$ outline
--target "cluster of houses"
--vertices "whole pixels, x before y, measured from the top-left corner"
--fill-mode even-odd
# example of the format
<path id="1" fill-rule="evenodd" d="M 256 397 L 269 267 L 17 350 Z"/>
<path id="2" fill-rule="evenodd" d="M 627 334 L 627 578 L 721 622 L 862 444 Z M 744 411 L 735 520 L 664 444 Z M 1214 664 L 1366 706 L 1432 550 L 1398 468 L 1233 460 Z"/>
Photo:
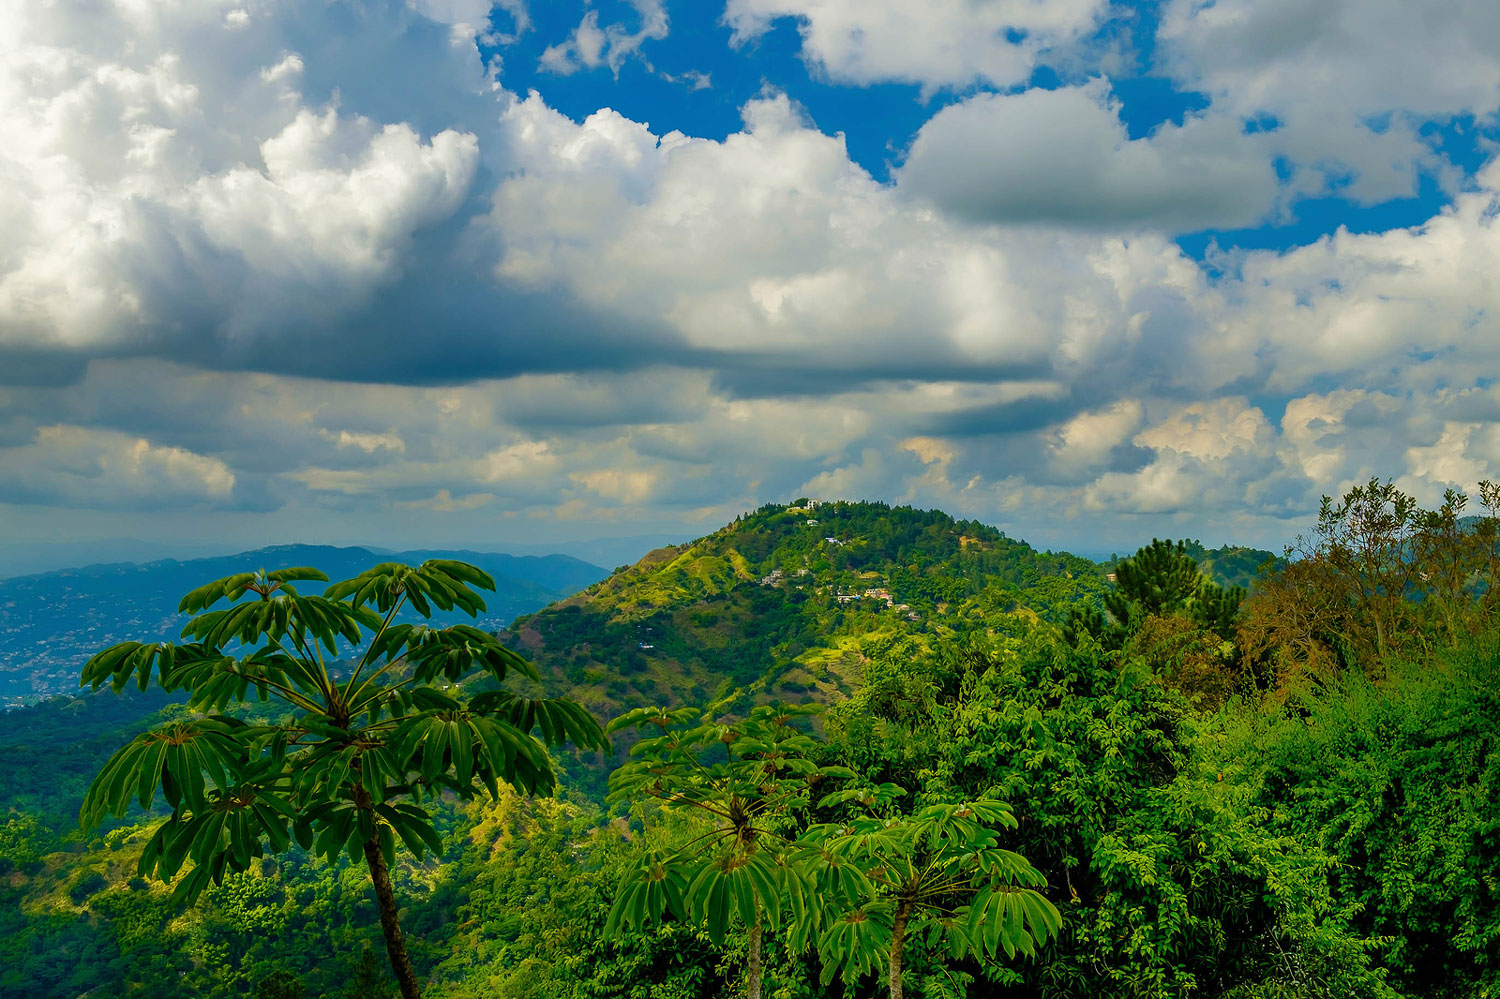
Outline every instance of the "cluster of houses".
<path id="1" fill-rule="evenodd" d="M 784 581 L 788 578 L 782 569 L 778 569 L 771 570 L 771 573 L 761 578 L 759 581 L 761 586 L 774 586 Z M 800 568 L 793 574 L 797 577 L 805 577 L 809 575 L 811 571 L 806 568 Z"/>
<path id="2" fill-rule="evenodd" d="M 849 542 L 833 536 L 826 536 L 823 540 L 828 544 L 838 546 L 843 546 L 848 544 Z M 820 520 L 810 518 L 805 521 L 805 526 L 812 528 L 820 527 Z"/>
<path id="3" fill-rule="evenodd" d="M 909 604 L 899 603 L 888 589 L 881 587 L 871 587 L 860 591 L 846 593 L 841 591 L 835 593 L 835 601 L 840 604 L 845 604 L 860 600 L 874 600 L 883 601 L 887 607 L 902 612 L 912 621 L 919 620 L 919 615 L 911 609 Z M 777 586 L 794 577 L 805 577 L 811 574 L 807 568 L 799 568 L 790 578 L 784 570 L 777 568 L 759 579 L 761 586 Z"/>
<path id="4" fill-rule="evenodd" d="M 909 619 L 914 621 L 919 619 L 919 615 L 911 609 L 910 605 L 905 603 L 896 604 L 894 596 L 887 589 L 871 587 L 860 592 L 848 593 L 840 592 L 835 595 L 836 602 L 842 604 L 864 599 L 880 600 L 884 601 L 887 607 L 904 613 Z"/>

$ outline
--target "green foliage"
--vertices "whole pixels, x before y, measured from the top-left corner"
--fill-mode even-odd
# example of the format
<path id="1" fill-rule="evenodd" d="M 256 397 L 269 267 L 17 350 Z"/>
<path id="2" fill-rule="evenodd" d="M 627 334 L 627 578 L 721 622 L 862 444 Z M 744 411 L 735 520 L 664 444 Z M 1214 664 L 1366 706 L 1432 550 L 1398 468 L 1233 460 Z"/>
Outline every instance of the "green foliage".
<path id="1" fill-rule="evenodd" d="M 1472 635 L 1495 627 L 1500 613 L 1500 485 L 1486 481 L 1479 485 L 1485 516 L 1466 516 L 1468 496 L 1449 489 L 1437 510 L 1427 510 L 1390 482 L 1372 478 L 1337 500 L 1324 496 L 1314 531 L 1287 549 L 1296 558 L 1267 577 L 1246 607 L 1239 638 L 1251 670 L 1273 688 L 1303 674 L 1330 674 L 1352 667 L 1372 673 L 1382 668 L 1388 656 L 1406 656 L 1462 645 Z"/>
<path id="2" fill-rule="evenodd" d="M 1493 994 L 1500 983 L 1500 966 L 1494 957 L 1500 944 L 1500 841 L 1494 804 L 1500 789 L 1500 638 L 1491 630 L 1453 651 L 1409 662 L 1389 661 L 1379 686 L 1357 672 L 1295 692 L 1284 708 L 1266 714 L 1225 717 L 1210 732 L 1213 756 L 1248 797 L 1246 806 L 1265 812 L 1271 829 L 1288 840 L 1314 844 L 1330 858 L 1327 887 L 1350 912 L 1349 921 L 1364 937 L 1381 942 L 1377 952 L 1395 990 L 1404 995 L 1465 996 Z"/>
<path id="3" fill-rule="evenodd" d="M 612 721 L 610 731 L 636 727 L 648 733 L 630 747 L 631 760 L 612 773 L 610 802 L 652 803 L 688 818 L 693 835 L 665 852 L 646 852 L 624 876 L 604 930 L 611 935 L 661 919 L 665 913 L 705 925 L 710 941 L 720 945 L 736 916 L 750 934 L 748 985 L 751 996 L 760 996 L 762 932 L 780 927 L 784 895 L 792 895 L 794 916 L 803 909 L 802 872 L 788 862 L 796 814 L 806 810 L 814 783 L 848 770 L 816 766 L 809 758 L 816 742 L 795 723 L 819 712 L 819 706 L 770 704 L 754 706 L 742 720 L 716 721 L 716 710 L 640 708 Z"/>
<path id="4" fill-rule="evenodd" d="M 50 846 L 51 837 L 34 816 L 22 813 L 11 812 L 0 823 L 0 876 L 18 870 L 24 872 L 32 871 L 37 867 Z"/>
<path id="5" fill-rule="evenodd" d="M 265 976 L 257 982 L 253 995 L 254 999 L 305 999 L 306 990 L 299 978 L 287 972 L 275 971 Z"/>
<path id="6" fill-rule="evenodd" d="M 340 999 L 390 999 L 391 991 L 385 983 L 379 960 L 371 949 L 366 946 L 355 966 L 351 981 L 341 994 Z"/>
<path id="7" fill-rule="evenodd" d="M 508 639 L 531 657 L 542 671 L 567 680 L 584 700 L 623 709 L 642 703 L 701 703 L 763 680 L 782 698 L 808 693 L 818 700 L 857 688 L 862 664 L 883 642 L 913 638 L 931 647 L 958 631 L 998 632 L 1013 627 L 1016 616 L 1062 620 L 1074 603 L 1096 600 L 1106 587 L 1097 565 L 1064 553 L 1041 553 L 983 524 L 956 520 L 942 513 L 874 503 L 826 503 L 813 507 L 804 504 L 769 505 L 692 544 L 657 551 L 562 604 L 517 621 Z"/>
<path id="8" fill-rule="evenodd" d="M 996 828 L 1014 830 L 1018 824 L 1009 804 L 989 799 L 930 805 L 906 816 L 895 812 L 894 802 L 906 793 L 897 785 L 886 783 L 873 788 L 853 788 L 824 796 L 821 807 L 858 805 L 860 813 L 837 822 L 814 825 L 803 834 L 802 866 L 814 876 L 810 925 L 822 927 L 817 938 L 825 985 L 840 971 L 848 983 L 883 967 L 893 995 L 901 995 L 904 951 L 909 938 L 956 959 L 971 957 L 993 965 L 1000 957 L 1035 956 L 1038 946 L 1060 930 L 1059 911 L 1036 890 L 1046 880 L 1020 855 L 1001 846 Z"/>
<path id="9" fill-rule="evenodd" d="M 391 650 L 341 631 L 355 601 L 382 622 L 379 581 L 303 599 L 307 619 L 334 631 L 336 655 L 280 607 L 211 618 L 170 649 L 147 645 L 122 650 L 103 681 L 128 685 L 121 697 L 62 698 L 7 716 L 0 759 L 14 776 L 0 799 L 0 995 L 34 999 L 80 996 L 329 998 L 384 988 L 364 851 L 319 823 L 310 848 L 262 839 L 184 912 L 168 887 L 142 877 L 172 837 L 160 830 L 214 810 L 220 764 L 231 792 L 255 778 L 244 745 L 271 760 L 282 727 L 285 776 L 264 783 L 295 807 L 381 772 L 370 743 L 399 761 L 380 803 L 420 807 L 430 836 L 387 867 L 430 999 L 743 999 L 758 965 L 765 995 L 786 999 L 881 996 L 894 985 L 924 999 L 970 996 L 1447 999 L 1500 994 L 1500 843 L 1493 806 L 1500 793 L 1500 653 L 1492 592 L 1495 525 L 1450 496 L 1442 508 L 1390 520 L 1353 502 L 1331 503 L 1326 538 L 1258 584 L 1228 630 L 1199 588 L 1186 598 L 1151 573 L 1122 587 L 1133 629 L 1106 650 L 1084 629 L 1065 642 L 1057 627 L 1071 602 L 1103 610 L 1107 583 L 1084 562 L 1034 552 L 978 526 L 872 504 L 763 508 L 710 539 L 651 558 L 573 602 L 520 622 L 503 643 L 461 630 L 386 627 Z M 556 751 L 582 717 L 553 705 L 511 655 L 525 649 L 542 663 L 541 675 L 573 669 L 589 702 L 682 703 L 748 678 L 791 676 L 828 709 L 804 723 L 773 712 L 642 710 L 625 722 L 645 735 L 605 803 L 601 770 Z M 523 730 L 536 744 L 521 766 L 556 777 L 558 798 L 527 797 L 528 779 L 484 781 L 485 724 Z M 389 690 L 387 706 L 335 726 L 278 693 L 323 668 L 337 691 Z M 90 801 L 126 807 L 92 832 L 60 821 L 120 744 L 127 755 Z M 1389 584 L 1406 579 L 1380 656 L 1373 621 Z M 836 590 L 889 589 L 921 622 L 878 600 L 836 601 Z M 1188 541 L 1162 559 L 1168 577 L 1184 553 L 1208 576 L 1214 554 Z M 190 612 L 199 617 L 263 601 L 250 589 Z M 1250 663 L 1209 698 L 1213 669 Z M 1351 554 L 1374 559 L 1366 575 L 1341 573 Z M 359 731 L 360 767 L 339 758 Z M 1386 524 L 1361 543 L 1352 523 Z M 162 670 L 185 681 L 166 701 Z M 232 809 L 219 845 L 233 854 Z"/>
<path id="10" fill-rule="evenodd" d="M 1232 641 L 1239 608 L 1246 594 L 1240 586 L 1221 587 L 1209 579 L 1200 568 L 1201 545 L 1192 542 L 1156 540 L 1115 565 L 1114 587 L 1103 595 L 1104 613 L 1089 606 L 1072 607 L 1064 630 L 1073 644 L 1086 632 L 1107 649 L 1120 650 L 1152 618 L 1184 617 L 1199 629 L 1214 633 L 1225 641 Z"/>
<path id="11" fill-rule="evenodd" d="M 1105 597 L 1105 606 L 1116 622 L 1123 625 L 1146 615 L 1160 616 L 1177 612 L 1187 607 L 1196 596 L 1203 581 L 1196 561 L 1187 551 L 1184 543 L 1153 539 L 1150 545 L 1142 548 L 1132 558 L 1122 561 L 1116 568 L 1116 588 Z"/>
<path id="12" fill-rule="evenodd" d="M 1240 613 L 1246 592 L 1238 586 L 1221 587 L 1204 575 L 1205 552 L 1198 542 L 1154 540 L 1131 557 L 1115 563 L 1114 588 L 1104 595 L 1104 611 L 1087 605 L 1073 608 L 1062 630 L 1067 642 L 1075 646 L 1092 643 L 1149 667 L 1156 676 L 1202 710 L 1214 710 L 1245 683 L 1236 646 Z"/>
<path id="13" fill-rule="evenodd" d="M 1367 963 L 1367 943 L 1327 885 L 1332 859 L 1317 846 L 1270 828 L 1270 809 L 1249 809 L 1243 789 L 1223 782 L 1200 755 L 1194 712 L 1144 664 L 1102 656 L 1096 646 L 1073 647 L 1040 626 L 993 651 L 977 646 L 920 668 L 930 676 L 922 709 L 899 721 L 860 695 L 832 710 L 829 728 L 871 781 L 920 773 L 923 793 L 952 800 L 979 798 L 1024 803 L 1024 818 L 1009 845 L 1042 873 L 1064 922 L 1057 942 L 1040 962 L 1005 968 L 998 978 L 1040 996 L 1167 997 L 1230 983 L 1259 982 L 1276 975 L 1275 953 L 1339 954 L 1339 960 L 1316 970 L 1332 994 L 1383 995 Z M 996 975 L 981 965 L 972 969 L 977 976 Z"/>
<path id="14" fill-rule="evenodd" d="M 467 799 L 507 782 L 528 792 L 550 789 L 555 778 L 543 742 L 601 749 L 608 745 L 599 726 L 584 709 L 570 701 L 526 698 L 500 688 L 472 693 L 456 684 L 474 673 L 497 685 L 514 673 L 535 679 L 531 665 L 492 636 L 462 623 L 439 629 L 393 622 L 406 604 L 425 616 L 437 610 L 478 614 L 485 606 L 475 588 L 494 588 L 485 572 L 464 563 L 433 559 L 416 567 L 384 562 L 315 596 L 300 594 L 296 584 L 328 578 L 311 567 L 241 573 L 203 585 L 183 597 L 178 610 L 195 615 L 182 628 L 187 644 L 124 642 L 98 653 L 84 666 L 83 683 L 120 690 L 131 681 L 143 691 L 154 677 L 161 689 L 187 691 L 189 716 L 153 727 L 132 739 L 105 764 L 84 800 L 79 820 L 93 828 L 108 814 L 124 817 L 132 802 L 149 810 L 159 791 L 171 811 L 140 853 L 139 874 L 176 882 L 172 902 L 194 901 L 209 887 L 296 843 L 329 861 L 343 853 L 367 863 L 379 898 L 388 951 L 405 995 L 417 992 L 396 917 L 387 869 L 395 863 L 398 840 L 419 858 L 443 845 L 424 801 L 446 792 Z M 251 721 L 221 712 L 248 702 L 252 691 L 261 702 L 274 696 L 290 714 Z M 332 673 L 323 655 L 338 656 L 344 646 L 359 659 L 347 677 Z"/>

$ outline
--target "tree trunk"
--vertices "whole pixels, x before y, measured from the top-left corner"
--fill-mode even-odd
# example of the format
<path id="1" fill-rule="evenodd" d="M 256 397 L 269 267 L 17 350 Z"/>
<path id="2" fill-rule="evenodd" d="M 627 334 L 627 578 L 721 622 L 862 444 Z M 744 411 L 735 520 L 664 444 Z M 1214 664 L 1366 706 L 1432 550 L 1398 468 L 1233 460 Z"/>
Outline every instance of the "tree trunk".
<path id="1" fill-rule="evenodd" d="M 891 999 L 903 999 L 904 990 L 902 978 L 902 961 L 904 950 L 904 940 L 908 915 L 905 905 L 901 905 L 893 916 L 892 941 L 888 976 Z"/>
<path id="2" fill-rule="evenodd" d="M 378 843 L 372 840 L 364 842 L 364 854 L 378 902 L 382 929 L 391 968 L 398 982 L 403 999 L 421 999 L 416 975 L 407 953 L 403 935 L 398 920 L 398 911 L 386 862 Z"/>
<path id="3" fill-rule="evenodd" d="M 747 973 L 747 999 L 762 999 L 763 960 L 762 955 L 762 927 L 758 919 L 749 931 Z"/>

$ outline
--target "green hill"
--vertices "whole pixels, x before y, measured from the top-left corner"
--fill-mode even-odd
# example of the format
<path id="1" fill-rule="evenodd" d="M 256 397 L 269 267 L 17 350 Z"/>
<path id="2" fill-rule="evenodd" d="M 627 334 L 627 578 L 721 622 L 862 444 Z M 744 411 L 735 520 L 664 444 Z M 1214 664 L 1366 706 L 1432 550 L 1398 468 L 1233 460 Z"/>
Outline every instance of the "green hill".
<path id="1" fill-rule="evenodd" d="M 508 636 L 551 677 L 553 689 L 566 689 L 606 716 L 621 703 L 705 699 L 732 687 L 766 681 L 768 691 L 785 696 L 846 691 L 856 684 L 867 656 L 902 639 L 926 645 L 936 635 L 977 629 L 1002 633 L 1030 615 L 1059 621 L 1073 601 L 1097 598 L 1107 585 L 1097 564 L 1065 553 L 1039 552 L 991 527 L 933 512 L 866 502 L 798 503 L 765 506 L 699 541 L 658 550 L 563 602 L 517 620 Z"/>
<path id="2" fill-rule="evenodd" d="M 1208 551 L 1195 543 L 1188 547 L 1198 562 L 1200 571 L 1216 583 L 1224 587 L 1239 586 L 1248 590 L 1258 577 L 1261 566 L 1268 562 L 1278 562 L 1283 561 L 1269 551 L 1239 546 L 1225 546 Z"/>
<path id="3" fill-rule="evenodd" d="M 661 549 L 569 598 L 518 619 L 505 634 L 545 670 L 549 692 L 584 696 L 603 719 L 647 701 L 703 699 L 730 687 L 762 684 L 768 693 L 836 700 L 819 729 L 817 761 L 848 767 L 849 786 L 785 818 L 790 833 L 862 815 L 875 791 L 899 783 L 917 807 L 1003 796 L 1019 819 L 1002 840 L 1045 878 L 1038 890 L 1060 910 L 1064 930 L 1035 955 L 995 963 L 966 960 L 922 934 L 907 937 L 911 995 L 1082 995 L 1111 999 L 1347 997 L 1429 999 L 1497 995 L 1497 916 L 1495 827 L 1500 641 L 1485 589 L 1474 592 L 1468 629 L 1442 648 L 1443 626 L 1421 592 L 1410 599 L 1411 652 L 1319 673 L 1290 671 L 1269 688 L 1203 711 L 1181 695 L 1176 630 L 1114 656 L 1072 647 L 1034 618 L 1061 620 L 1078 601 L 1099 601 L 1112 565 L 1034 549 L 991 528 L 938 513 L 869 503 L 808 504 L 767 506 L 694 543 Z M 389 996 L 369 876 L 345 855 L 326 863 L 293 846 L 209 888 L 192 908 L 173 903 L 169 887 L 136 875 L 160 807 L 85 831 L 76 822 L 81 793 L 115 746 L 149 721 L 180 717 L 186 708 L 158 692 L 59 696 L 4 714 L 0 752 L 0 996 L 31 999 L 116 995 L 176 999 L 348 999 Z M 731 925 L 722 944 L 693 922 L 666 919 L 613 935 L 604 929 L 622 880 L 660 865 L 661 847 L 703 842 L 699 829 L 674 826 L 650 805 L 624 816 L 602 805 L 599 758 L 558 754 L 564 778 L 556 798 L 529 799 L 502 787 L 496 800 L 429 799 L 442 849 L 421 858 L 404 851 L 391 869 L 411 957 L 430 999 L 652 995 L 712 999 L 744 995 L 749 933 Z M 769 994 L 822 998 L 886 994 L 872 974 L 851 986 L 819 983 L 821 952 L 791 953 L 781 924 L 763 956 Z M 1189 545 L 1201 569 L 1222 584 L 1244 583 L 1269 552 Z M 998 639 L 958 648 L 939 640 L 975 631 Z"/>

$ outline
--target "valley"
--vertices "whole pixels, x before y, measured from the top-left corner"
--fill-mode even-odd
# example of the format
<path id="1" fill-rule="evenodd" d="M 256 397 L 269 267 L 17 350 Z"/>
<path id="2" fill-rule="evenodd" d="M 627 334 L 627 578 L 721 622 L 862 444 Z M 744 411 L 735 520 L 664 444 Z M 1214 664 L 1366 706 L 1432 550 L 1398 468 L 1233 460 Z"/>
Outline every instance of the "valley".
<path id="1" fill-rule="evenodd" d="M 362 548 L 286 545 L 235 554 L 195 559 L 96 565 L 0 579 L 0 708 L 13 707 L 76 690 L 80 666 L 98 649 L 124 639 L 167 640 L 177 639 L 182 620 L 176 611 L 178 596 L 205 580 L 247 569 L 317 565 L 336 578 L 360 571 L 379 560 L 416 561 L 431 557 L 463 558 L 485 567 L 499 583 L 478 623 L 494 630 L 503 627 L 519 615 L 562 598 L 607 574 L 605 570 L 566 555 L 515 556 L 473 552 L 376 552 Z"/>
<path id="2" fill-rule="evenodd" d="M 1385 607 L 1403 644 L 1376 650 L 1374 621 L 1341 586 L 1332 546 L 1287 564 L 1255 549 L 1160 543 L 1103 563 L 1036 548 L 981 523 L 879 502 L 768 504 L 691 543 L 662 548 L 607 575 L 575 560 L 493 561 L 498 592 L 479 623 L 538 670 L 505 683 L 524 698 L 570 697 L 599 721 L 674 717 L 705 748 L 684 779 L 714 770 L 761 705 L 817 720 L 780 735 L 836 790 L 793 793 L 777 821 L 793 836 L 842 835 L 852 851 L 861 827 L 901 829 L 936 807 L 1016 815 L 1016 823 L 972 832 L 1035 885 L 1033 901 L 1057 915 L 1029 909 L 1033 937 L 1001 921 L 992 956 L 938 917 L 909 945 L 905 975 L 916 996 L 973 995 L 1174 999 L 1200 993 L 1228 999 L 1287 999 L 1310 981 L 1322 995 L 1448 999 L 1431 968 L 1481 990 L 1497 973 L 1484 941 L 1500 938 L 1493 889 L 1460 873 L 1491 862 L 1495 724 L 1497 614 L 1489 585 L 1498 522 L 1474 517 L 1444 535 L 1442 516 L 1412 519 L 1412 544 L 1381 547 L 1383 578 L 1421 581 L 1418 597 Z M 174 811 L 159 799 L 79 828 L 79 803 L 116 748 L 151 727 L 192 723 L 183 694 L 63 692 L 6 712 L 0 759 L 11 779 L 0 789 L 0 993 L 35 999 L 102 993 L 188 999 L 388 999 L 393 996 L 364 865 L 335 844 L 253 856 L 187 907 L 137 866 Z M 858 919 L 825 868 L 788 851 L 828 913 L 788 912 L 753 963 L 744 919 L 644 910 L 621 928 L 614 913 L 646 856 L 686 864 L 703 825 L 619 789 L 633 735 L 621 728 L 606 752 L 551 748 L 556 790 L 428 796 L 433 853 L 396 852 L 390 875 L 422 994 L 453 999 L 592 999 L 601 995 L 732 997 L 760 964 L 768 990 L 819 999 L 886 994 L 888 942 L 866 953 L 831 936 L 793 943 L 797 921 Z M 174 598 L 150 610 L 149 588 L 201 584 L 205 573 L 297 561 L 355 573 L 384 553 L 270 549 L 226 561 L 99 569 L 16 581 L 42 594 L 131 580 L 149 638 L 180 627 Z M 418 716 L 445 713 L 447 699 L 496 697 L 495 677 L 480 672 L 452 685 Z M 235 724 L 287 724 L 252 693 L 229 713 Z M 1458 927 L 1447 940 L 1405 932 L 1413 913 Z M 738 793 L 779 801 L 786 778 L 758 775 Z M 874 879 L 892 860 L 879 847 L 867 863 Z M 433 761 L 459 766 L 457 743 Z"/>

